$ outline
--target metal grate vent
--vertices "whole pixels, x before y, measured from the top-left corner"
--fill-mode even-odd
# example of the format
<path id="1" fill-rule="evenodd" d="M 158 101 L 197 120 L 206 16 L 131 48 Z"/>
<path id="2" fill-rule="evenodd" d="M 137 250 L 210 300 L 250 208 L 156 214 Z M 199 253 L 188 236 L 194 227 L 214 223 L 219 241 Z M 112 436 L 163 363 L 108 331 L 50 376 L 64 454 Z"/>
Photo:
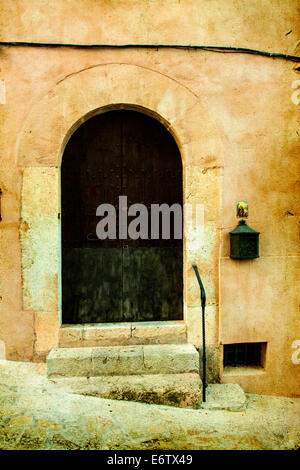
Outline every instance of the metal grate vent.
<path id="1" fill-rule="evenodd" d="M 266 343 L 238 343 L 236 344 L 230 344 L 224 345 L 224 367 L 229 366 L 264 366 L 264 360 L 266 345 Z"/>

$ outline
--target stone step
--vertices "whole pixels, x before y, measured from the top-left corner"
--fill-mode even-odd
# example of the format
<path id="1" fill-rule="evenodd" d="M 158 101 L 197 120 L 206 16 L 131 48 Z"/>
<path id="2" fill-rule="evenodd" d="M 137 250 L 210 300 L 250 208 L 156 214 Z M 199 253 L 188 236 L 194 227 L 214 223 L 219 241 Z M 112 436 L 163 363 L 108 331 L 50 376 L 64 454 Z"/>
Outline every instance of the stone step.
<path id="1" fill-rule="evenodd" d="M 76 347 L 96 347 L 128 345 L 161 344 L 182 344 L 187 342 L 187 336 L 186 325 L 184 321 L 163 321 L 159 322 L 139 322 L 95 324 L 71 325 L 62 325 L 59 331 L 59 348 L 65 347 L 69 348 Z"/>
<path id="2" fill-rule="evenodd" d="M 83 377 L 135 375 L 166 374 L 199 373 L 199 355 L 195 347 L 191 344 L 164 344 L 148 345 L 120 346 L 87 348 L 58 348 L 52 349 L 47 358 L 47 369 L 48 377 Z"/>
<path id="3" fill-rule="evenodd" d="M 190 374 L 168 374 L 134 375 L 85 377 L 54 377 L 49 380 L 58 388 L 66 392 L 108 399 L 143 402 L 150 404 L 159 404 L 163 405 L 197 409 L 201 407 L 202 399 L 202 383 L 199 374 L 194 373 Z"/>
<path id="4" fill-rule="evenodd" d="M 202 403 L 202 407 L 207 409 L 216 410 L 241 411 L 245 410 L 246 406 L 246 396 L 242 388 L 237 384 L 230 383 L 224 384 L 216 383 L 218 384 L 208 384 L 206 391 L 206 402 Z"/>

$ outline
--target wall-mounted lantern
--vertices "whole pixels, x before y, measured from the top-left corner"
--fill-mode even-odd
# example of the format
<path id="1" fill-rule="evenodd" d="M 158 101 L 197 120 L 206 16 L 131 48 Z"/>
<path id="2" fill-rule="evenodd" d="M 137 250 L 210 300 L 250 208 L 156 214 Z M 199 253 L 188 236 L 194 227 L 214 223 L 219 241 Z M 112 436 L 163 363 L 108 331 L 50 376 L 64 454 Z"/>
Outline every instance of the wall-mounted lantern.
<path id="1" fill-rule="evenodd" d="M 245 220 L 240 220 L 238 225 L 230 234 L 230 257 L 236 259 L 253 259 L 259 257 L 259 232 L 252 229 L 247 225 Z"/>

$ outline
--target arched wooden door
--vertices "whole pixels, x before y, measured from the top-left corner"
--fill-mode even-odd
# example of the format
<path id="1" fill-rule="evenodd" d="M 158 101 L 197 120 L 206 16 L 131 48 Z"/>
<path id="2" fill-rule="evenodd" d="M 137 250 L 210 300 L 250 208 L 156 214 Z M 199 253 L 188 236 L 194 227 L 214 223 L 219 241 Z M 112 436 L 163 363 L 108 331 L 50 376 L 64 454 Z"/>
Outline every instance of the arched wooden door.
<path id="1" fill-rule="evenodd" d="M 86 121 L 71 137 L 63 154 L 61 174 L 62 214 L 62 319 L 65 324 L 112 322 L 179 320 L 183 318 L 183 263 L 182 240 L 167 239 L 149 240 L 99 240 L 96 236 L 96 226 L 100 219 L 96 214 L 97 207 L 103 203 L 113 204 L 118 215 L 119 196 L 126 195 L 128 199 L 128 206 L 135 203 L 143 203 L 150 209 L 151 204 L 182 204 L 182 166 L 180 153 L 173 138 L 163 125 L 153 118 L 135 111 L 118 110 L 100 114 Z M 151 224 L 149 214 L 149 230 Z"/>

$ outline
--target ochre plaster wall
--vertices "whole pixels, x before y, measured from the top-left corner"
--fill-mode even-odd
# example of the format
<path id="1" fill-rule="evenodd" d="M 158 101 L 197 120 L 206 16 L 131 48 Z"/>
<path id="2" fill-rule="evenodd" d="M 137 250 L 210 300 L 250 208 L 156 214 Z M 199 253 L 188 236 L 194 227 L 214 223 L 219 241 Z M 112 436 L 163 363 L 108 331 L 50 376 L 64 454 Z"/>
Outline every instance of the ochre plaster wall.
<path id="1" fill-rule="evenodd" d="M 186 167 L 185 177 L 192 190 L 190 198 L 198 198 L 205 206 L 206 244 L 202 251 L 195 250 L 192 257 L 204 274 L 208 297 L 208 320 L 209 342 L 214 345 L 238 342 L 268 341 L 265 372 L 254 375 L 223 375 L 222 380 L 240 383 L 248 392 L 299 395 L 300 365 L 292 362 L 293 342 L 300 339 L 299 314 L 299 139 L 298 128 L 299 106 L 292 98 L 292 84 L 300 77 L 293 62 L 251 55 L 165 49 L 92 49 L 4 47 L 0 49 L 1 65 L 0 79 L 6 82 L 6 104 L 1 104 L 0 166 L 0 186 L 3 192 L 0 232 L 0 340 L 5 341 L 7 358 L 19 360 L 37 360 L 50 348 L 56 345 L 58 325 L 57 298 L 46 297 L 42 306 L 37 305 L 38 297 L 29 302 L 25 282 L 23 286 L 22 252 L 30 227 L 26 225 L 26 217 L 52 217 L 46 213 L 39 214 L 39 204 L 21 220 L 22 200 L 26 194 L 26 173 L 31 166 L 54 167 L 49 179 L 54 178 L 56 163 L 50 163 L 49 126 L 61 137 L 69 101 L 56 93 L 59 85 L 92 68 L 100 71 L 108 64 L 133 67 L 156 75 L 186 91 L 200 105 L 198 114 L 187 121 L 185 127 L 194 135 L 199 135 L 199 146 L 207 129 L 207 121 L 212 122 L 218 144 L 204 159 L 198 147 L 191 147 L 192 163 Z M 10 41 L 121 44 L 129 43 L 194 44 L 245 47 L 296 55 L 299 32 L 296 1 L 251 2 L 192 1 L 96 2 L 91 0 L 79 1 L 18 1 L 0 1 L 2 18 L 1 41 Z M 260 232 L 260 259 L 240 262 L 229 259 L 229 231 L 236 227 L 235 206 L 238 200 L 247 200 L 249 204 L 249 225 Z M 33 131 L 39 131 L 39 156 L 22 152 L 26 148 L 22 144 L 31 116 L 35 116 Z M 186 287 L 190 292 L 189 310 L 195 324 L 200 313 L 197 285 L 191 270 L 186 277 Z M 61 112 L 58 119 L 41 106 L 45 100 L 50 103 L 58 97 Z M 73 92 L 89 105 L 89 88 L 82 82 L 73 80 L 78 84 Z M 167 105 L 174 114 L 180 109 L 180 96 L 171 96 Z M 155 91 L 148 87 L 143 90 L 145 101 L 151 103 L 151 95 L 159 96 L 159 79 Z M 122 82 L 116 71 L 115 87 L 135 87 Z M 181 152 L 190 141 L 178 141 Z M 81 112 L 76 108 L 74 123 Z M 99 80 L 99 96 L 104 92 Z M 36 165 L 31 162 L 38 157 L 42 158 Z"/>

